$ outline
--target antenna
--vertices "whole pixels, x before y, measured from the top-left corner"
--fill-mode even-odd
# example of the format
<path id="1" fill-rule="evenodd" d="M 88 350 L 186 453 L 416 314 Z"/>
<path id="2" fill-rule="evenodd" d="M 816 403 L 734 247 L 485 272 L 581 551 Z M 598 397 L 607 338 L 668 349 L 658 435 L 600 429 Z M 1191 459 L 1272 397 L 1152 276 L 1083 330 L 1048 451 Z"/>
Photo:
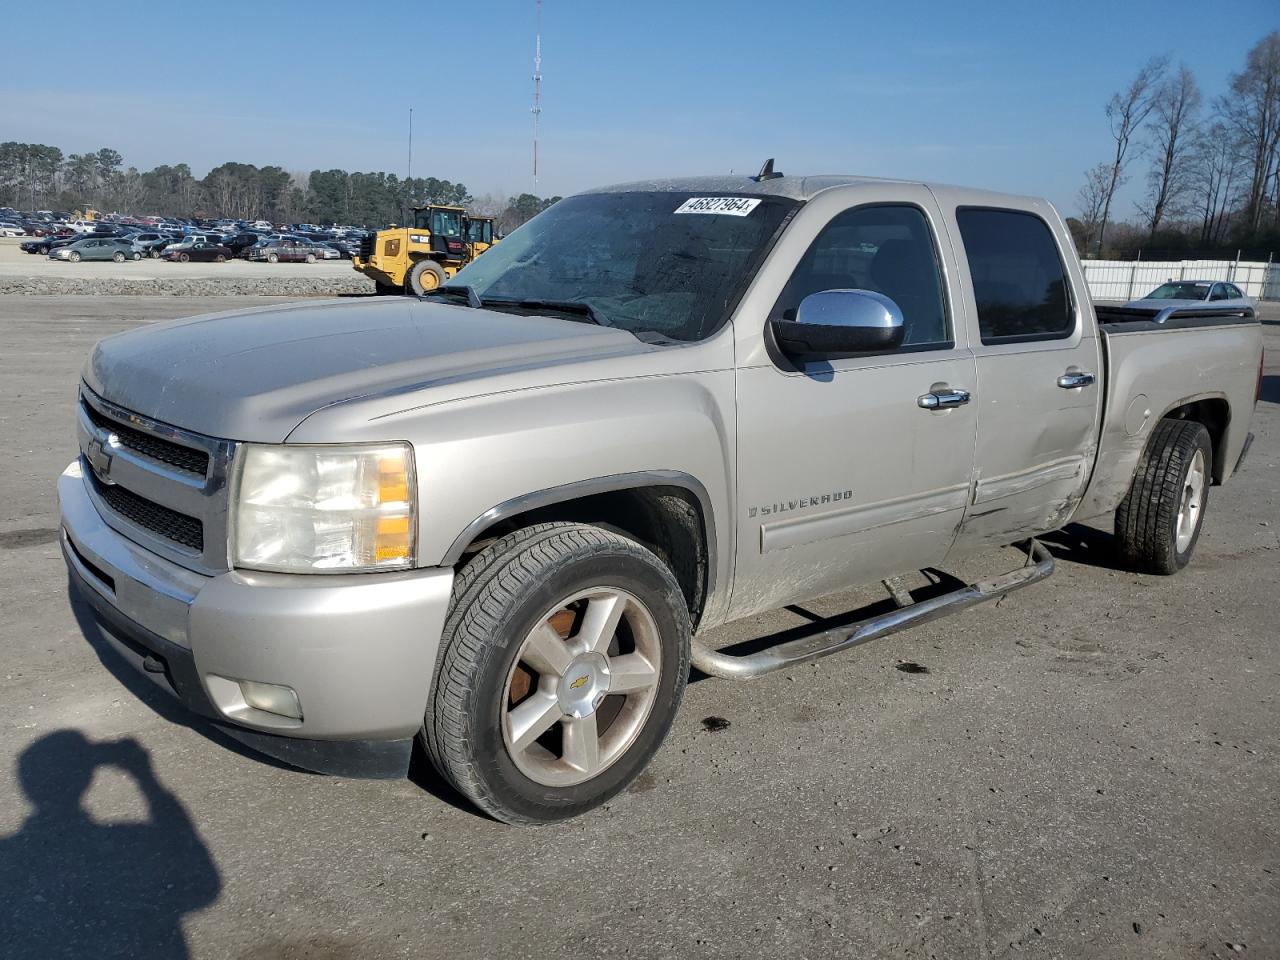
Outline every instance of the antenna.
<path id="1" fill-rule="evenodd" d="M 539 116 L 541 112 L 540 98 L 541 72 L 541 50 L 540 41 L 542 0 L 536 0 L 536 37 L 533 80 L 534 84 L 533 103 L 531 112 L 533 116 L 533 178 L 534 188 L 536 194 L 538 179 L 538 132 Z"/>

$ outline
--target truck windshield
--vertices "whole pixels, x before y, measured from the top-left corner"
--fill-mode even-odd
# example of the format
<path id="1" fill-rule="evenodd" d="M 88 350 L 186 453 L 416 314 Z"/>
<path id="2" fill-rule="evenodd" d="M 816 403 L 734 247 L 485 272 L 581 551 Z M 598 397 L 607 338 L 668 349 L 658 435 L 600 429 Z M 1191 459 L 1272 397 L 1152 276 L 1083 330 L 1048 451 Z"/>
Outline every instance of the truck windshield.
<path id="1" fill-rule="evenodd" d="M 1190 282 L 1169 282 L 1162 285 L 1147 295 L 1145 299 L 1168 299 L 1203 300 L 1207 298 L 1210 288 L 1210 283 Z"/>
<path id="2" fill-rule="evenodd" d="M 464 268 L 451 283 L 470 287 L 490 306 L 519 309 L 527 301 L 531 312 L 539 312 L 538 303 L 584 303 L 598 322 L 637 333 L 650 332 L 672 340 L 695 341 L 711 335 L 726 322 L 796 201 L 775 197 L 701 197 L 690 193 L 656 192 L 591 193 L 561 200 L 504 239 L 481 258 Z"/>

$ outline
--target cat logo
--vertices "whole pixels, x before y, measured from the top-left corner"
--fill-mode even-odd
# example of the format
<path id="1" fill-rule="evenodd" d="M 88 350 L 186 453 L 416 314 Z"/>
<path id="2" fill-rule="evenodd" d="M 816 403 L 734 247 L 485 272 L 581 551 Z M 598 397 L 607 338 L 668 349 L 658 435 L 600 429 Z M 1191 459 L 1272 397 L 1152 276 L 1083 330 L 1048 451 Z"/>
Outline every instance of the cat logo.
<path id="1" fill-rule="evenodd" d="M 588 677 L 585 674 L 570 683 L 570 689 L 577 689 L 584 685 L 587 681 Z"/>

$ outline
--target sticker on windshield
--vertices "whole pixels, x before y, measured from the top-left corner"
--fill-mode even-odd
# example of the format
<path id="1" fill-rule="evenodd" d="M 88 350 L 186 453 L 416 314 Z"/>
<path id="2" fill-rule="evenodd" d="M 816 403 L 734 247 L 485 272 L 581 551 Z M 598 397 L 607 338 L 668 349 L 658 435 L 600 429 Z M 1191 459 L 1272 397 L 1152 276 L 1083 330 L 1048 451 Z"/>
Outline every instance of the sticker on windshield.
<path id="1" fill-rule="evenodd" d="M 677 214 L 714 214 L 746 217 L 760 202 L 760 198 L 732 197 L 695 197 L 687 200 L 673 212 Z"/>

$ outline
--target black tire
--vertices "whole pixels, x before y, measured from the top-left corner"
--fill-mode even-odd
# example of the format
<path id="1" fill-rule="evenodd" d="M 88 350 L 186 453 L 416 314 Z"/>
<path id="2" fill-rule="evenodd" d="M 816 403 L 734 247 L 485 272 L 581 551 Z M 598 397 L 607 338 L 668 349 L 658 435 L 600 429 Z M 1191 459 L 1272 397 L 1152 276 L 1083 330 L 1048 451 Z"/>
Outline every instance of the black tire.
<path id="1" fill-rule="evenodd" d="M 226 256 L 222 254 L 217 254 L 215 257 L 215 263 L 226 263 Z"/>
<path id="2" fill-rule="evenodd" d="M 278 262 L 279 258 L 277 254 L 273 253 L 267 255 L 267 262 L 274 264 Z"/>
<path id="3" fill-rule="evenodd" d="M 690 623 L 684 596 L 671 570 L 651 552 L 626 536 L 585 524 L 554 523 L 532 526 L 498 540 L 477 554 L 455 579 L 451 610 L 444 627 L 435 680 L 420 738 L 437 769 L 456 789 L 487 814 L 507 823 L 541 824 L 578 816 L 617 795 L 642 771 L 665 738 L 680 702 L 688 676 Z M 510 677 L 523 641 L 550 605 L 583 589 L 606 584 L 623 589 L 642 602 L 657 626 L 661 655 L 654 702 L 631 744 L 595 777 L 571 786 L 547 786 L 525 776 L 513 760 L 502 735 L 502 713 Z"/>
<path id="4" fill-rule="evenodd" d="M 1201 532 L 1212 474 L 1212 446 L 1208 432 L 1202 424 L 1192 421 L 1164 419 L 1156 425 L 1136 469 L 1129 491 L 1116 512 L 1115 529 L 1121 557 L 1126 565 L 1140 572 L 1168 575 L 1178 572 L 1189 562 Z M 1197 455 L 1202 457 L 1202 481 L 1197 505 L 1190 511 L 1193 527 L 1179 544 L 1179 519 Z"/>
<path id="5" fill-rule="evenodd" d="M 153 259 L 159 259 L 161 255 L 160 249 L 155 247 L 151 247 L 148 252 L 148 256 Z"/>
<path id="6" fill-rule="evenodd" d="M 79 252 L 74 251 L 69 254 L 68 259 L 71 262 L 80 262 L 82 258 Z"/>
<path id="7" fill-rule="evenodd" d="M 190 255 L 186 253 L 181 253 L 178 257 L 179 262 L 186 263 L 190 261 Z"/>
<path id="8" fill-rule="evenodd" d="M 407 292 L 420 296 L 431 290 L 436 289 L 446 281 L 447 277 L 444 269 L 436 262 L 429 260 L 421 260 L 414 264 L 407 273 L 405 286 Z"/>

